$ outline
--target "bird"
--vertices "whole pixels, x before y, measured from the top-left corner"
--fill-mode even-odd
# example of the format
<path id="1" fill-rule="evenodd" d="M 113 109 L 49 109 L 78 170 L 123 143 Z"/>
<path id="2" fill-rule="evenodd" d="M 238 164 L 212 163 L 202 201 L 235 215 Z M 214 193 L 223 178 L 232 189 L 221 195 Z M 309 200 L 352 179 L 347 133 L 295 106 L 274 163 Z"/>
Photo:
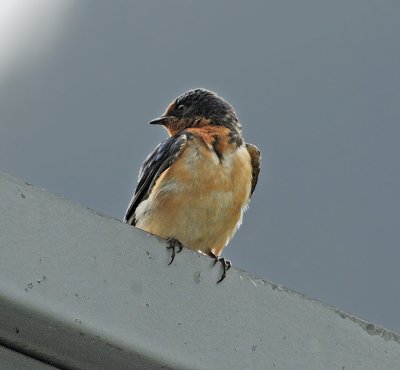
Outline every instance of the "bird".
<path id="1" fill-rule="evenodd" d="M 124 222 L 168 240 L 168 249 L 172 249 L 171 264 L 175 257 L 175 249 L 179 253 L 183 246 L 214 258 L 214 266 L 219 260 L 224 270 L 217 284 L 224 279 L 231 263 L 220 255 L 241 224 L 243 215 L 254 192 L 259 177 L 261 157 L 259 149 L 255 145 L 244 142 L 241 124 L 232 105 L 212 91 L 201 88 L 196 88 L 183 93 L 171 102 L 162 116 L 149 122 L 153 125 L 160 125 L 165 127 L 169 137 L 158 145 L 148 156 L 140 169 L 138 182 L 124 217 Z"/>

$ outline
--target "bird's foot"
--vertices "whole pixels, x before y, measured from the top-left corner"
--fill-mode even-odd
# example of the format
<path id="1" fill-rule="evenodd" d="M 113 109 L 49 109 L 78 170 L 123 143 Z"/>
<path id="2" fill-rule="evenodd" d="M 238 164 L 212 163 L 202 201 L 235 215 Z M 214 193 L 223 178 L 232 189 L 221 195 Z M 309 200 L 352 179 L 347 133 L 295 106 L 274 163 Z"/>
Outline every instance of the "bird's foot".
<path id="1" fill-rule="evenodd" d="M 168 265 L 171 265 L 175 258 L 175 256 L 176 254 L 181 252 L 183 248 L 183 244 L 177 239 L 173 238 L 168 238 L 167 240 L 168 246 L 165 248 L 169 249 L 173 249 L 172 250 L 171 260 Z M 178 248 L 178 251 L 176 251 L 176 248 Z"/>
<path id="2" fill-rule="evenodd" d="M 214 262 L 213 267 L 215 266 L 217 262 L 220 262 L 223 268 L 223 272 L 220 278 L 217 282 L 217 284 L 224 280 L 226 276 L 227 271 L 231 268 L 231 262 L 223 257 L 221 258 L 217 256 L 212 252 L 210 251 L 209 255 L 213 258 L 214 258 Z"/>

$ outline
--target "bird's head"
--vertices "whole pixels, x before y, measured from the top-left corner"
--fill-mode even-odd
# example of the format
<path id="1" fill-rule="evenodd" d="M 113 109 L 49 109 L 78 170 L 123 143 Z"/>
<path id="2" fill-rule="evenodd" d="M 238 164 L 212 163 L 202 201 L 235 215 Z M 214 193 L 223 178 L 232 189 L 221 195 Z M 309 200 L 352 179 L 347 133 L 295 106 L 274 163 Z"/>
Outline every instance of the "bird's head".
<path id="1" fill-rule="evenodd" d="M 200 128 L 206 126 L 224 126 L 233 131 L 241 134 L 241 127 L 233 107 L 223 99 L 212 92 L 204 89 L 194 89 L 183 94 L 178 97 L 168 106 L 166 111 L 161 117 L 151 121 L 150 124 L 159 124 L 164 126 L 167 130 L 170 136 L 172 136 L 188 128 Z"/>

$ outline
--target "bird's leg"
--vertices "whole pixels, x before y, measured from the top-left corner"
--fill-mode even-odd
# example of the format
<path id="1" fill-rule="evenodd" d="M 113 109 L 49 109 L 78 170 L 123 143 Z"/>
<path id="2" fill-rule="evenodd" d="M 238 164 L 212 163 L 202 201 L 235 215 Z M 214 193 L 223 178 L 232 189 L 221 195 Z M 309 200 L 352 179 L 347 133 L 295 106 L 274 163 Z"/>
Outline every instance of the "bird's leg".
<path id="1" fill-rule="evenodd" d="M 183 244 L 177 239 L 173 238 L 168 238 L 167 241 L 168 244 L 167 249 L 172 249 L 172 253 L 171 260 L 168 265 L 171 265 L 174 260 L 176 253 L 180 253 L 181 252 L 183 248 Z M 175 248 L 178 248 L 178 251 L 176 252 Z"/>
<path id="2" fill-rule="evenodd" d="M 223 257 L 221 258 L 217 256 L 211 251 L 210 250 L 209 255 L 210 257 L 214 258 L 214 262 L 213 267 L 215 266 L 217 262 L 221 262 L 223 268 L 223 272 L 220 279 L 217 282 L 217 284 L 224 280 L 226 276 L 226 272 L 231 268 L 231 262 Z"/>

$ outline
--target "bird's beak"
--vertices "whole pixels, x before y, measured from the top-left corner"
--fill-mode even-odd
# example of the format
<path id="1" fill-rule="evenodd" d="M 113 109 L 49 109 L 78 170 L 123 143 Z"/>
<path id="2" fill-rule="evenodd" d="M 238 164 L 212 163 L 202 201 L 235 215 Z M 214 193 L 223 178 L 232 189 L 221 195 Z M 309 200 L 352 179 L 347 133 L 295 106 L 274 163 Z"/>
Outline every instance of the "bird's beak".
<path id="1" fill-rule="evenodd" d="M 165 125 L 167 122 L 169 117 L 165 116 L 161 116 L 161 117 L 155 119 L 149 122 L 149 124 L 156 125 Z"/>

